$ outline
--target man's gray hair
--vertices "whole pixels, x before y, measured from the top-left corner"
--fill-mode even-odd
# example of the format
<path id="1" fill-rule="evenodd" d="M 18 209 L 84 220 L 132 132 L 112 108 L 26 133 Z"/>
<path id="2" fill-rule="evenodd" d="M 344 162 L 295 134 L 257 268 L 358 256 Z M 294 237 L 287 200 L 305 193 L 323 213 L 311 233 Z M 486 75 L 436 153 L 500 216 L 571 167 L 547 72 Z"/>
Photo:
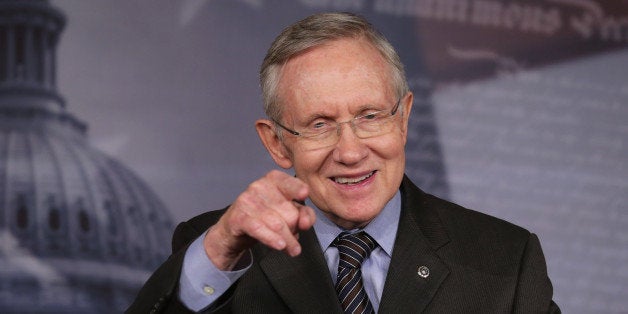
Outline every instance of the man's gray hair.
<path id="1" fill-rule="evenodd" d="M 277 89 L 281 67 L 290 59 L 310 49 L 334 40 L 345 38 L 365 39 L 377 49 L 385 60 L 390 66 L 392 79 L 391 86 L 399 98 L 403 97 L 409 90 L 403 66 L 398 55 L 393 47 L 384 36 L 380 33 L 363 17 L 349 13 L 321 13 L 312 15 L 284 29 L 271 45 L 262 64 L 260 72 L 260 79 L 265 113 L 271 119 L 279 121 L 282 113 L 277 94 Z"/>

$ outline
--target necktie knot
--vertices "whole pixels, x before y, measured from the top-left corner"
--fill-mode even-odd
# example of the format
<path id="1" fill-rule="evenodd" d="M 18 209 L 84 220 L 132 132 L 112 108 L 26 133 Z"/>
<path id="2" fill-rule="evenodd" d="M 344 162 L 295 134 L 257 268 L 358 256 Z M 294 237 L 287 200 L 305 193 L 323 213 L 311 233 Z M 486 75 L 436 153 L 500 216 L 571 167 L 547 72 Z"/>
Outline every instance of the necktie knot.
<path id="1" fill-rule="evenodd" d="M 341 233 L 336 239 L 334 243 L 338 250 L 340 259 L 339 266 L 347 268 L 360 268 L 364 259 L 369 256 L 372 251 L 377 245 L 374 239 L 364 231 L 362 231 L 352 234 L 345 232 Z"/>

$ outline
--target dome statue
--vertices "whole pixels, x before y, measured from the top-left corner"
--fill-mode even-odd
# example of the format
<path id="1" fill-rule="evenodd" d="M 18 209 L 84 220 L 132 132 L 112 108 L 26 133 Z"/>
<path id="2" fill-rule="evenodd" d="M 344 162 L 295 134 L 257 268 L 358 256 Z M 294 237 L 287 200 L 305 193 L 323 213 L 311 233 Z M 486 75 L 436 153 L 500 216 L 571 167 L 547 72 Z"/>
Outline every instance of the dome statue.
<path id="1" fill-rule="evenodd" d="M 63 98 L 56 89 L 56 46 L 66 21 L 64 14 L 45 0 L 0 0 L 0 313 L 107 313 L 120 312 L 128 306 L 148 276 L 169 254 L 169 238 L 173 228 L 172 218 L 164 205 L 146 183 L 121 163 L 90 146 L 87 137 L 87 125 L 68 112 Z"/>

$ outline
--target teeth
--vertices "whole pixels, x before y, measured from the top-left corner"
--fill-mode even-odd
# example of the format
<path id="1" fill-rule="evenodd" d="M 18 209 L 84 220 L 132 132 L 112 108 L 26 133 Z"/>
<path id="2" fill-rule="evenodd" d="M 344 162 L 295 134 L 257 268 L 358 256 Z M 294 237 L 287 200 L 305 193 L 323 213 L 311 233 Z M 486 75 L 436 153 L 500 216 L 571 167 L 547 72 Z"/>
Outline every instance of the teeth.
<path id="1" fill-rule="evenodd" d="M 367 179 L 368 178 L 370 177 L 375 173 L 373 172 L 370 173 L 360 177 L 353 178 L 335 177 L 334 180 L 336 183 L 343 184 L 355 184 Z"/>

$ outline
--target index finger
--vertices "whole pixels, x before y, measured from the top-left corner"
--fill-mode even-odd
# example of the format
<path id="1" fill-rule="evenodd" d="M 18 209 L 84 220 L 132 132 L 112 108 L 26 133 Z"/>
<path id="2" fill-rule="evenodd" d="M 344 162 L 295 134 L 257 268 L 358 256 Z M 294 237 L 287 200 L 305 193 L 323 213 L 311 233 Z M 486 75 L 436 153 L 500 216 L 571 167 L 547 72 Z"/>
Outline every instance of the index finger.
<path id="1" fill-rule="evenodd" d="M 281 194 L 288 200 L 292 200 L 303 201 L 308 197 L 309 191 L 308 185 L 304 182 L 298 178 L 294 177 L 282 172 L 279 172 L 283 175 L 277 175 L 276 180 L 276 185 Z"/>

